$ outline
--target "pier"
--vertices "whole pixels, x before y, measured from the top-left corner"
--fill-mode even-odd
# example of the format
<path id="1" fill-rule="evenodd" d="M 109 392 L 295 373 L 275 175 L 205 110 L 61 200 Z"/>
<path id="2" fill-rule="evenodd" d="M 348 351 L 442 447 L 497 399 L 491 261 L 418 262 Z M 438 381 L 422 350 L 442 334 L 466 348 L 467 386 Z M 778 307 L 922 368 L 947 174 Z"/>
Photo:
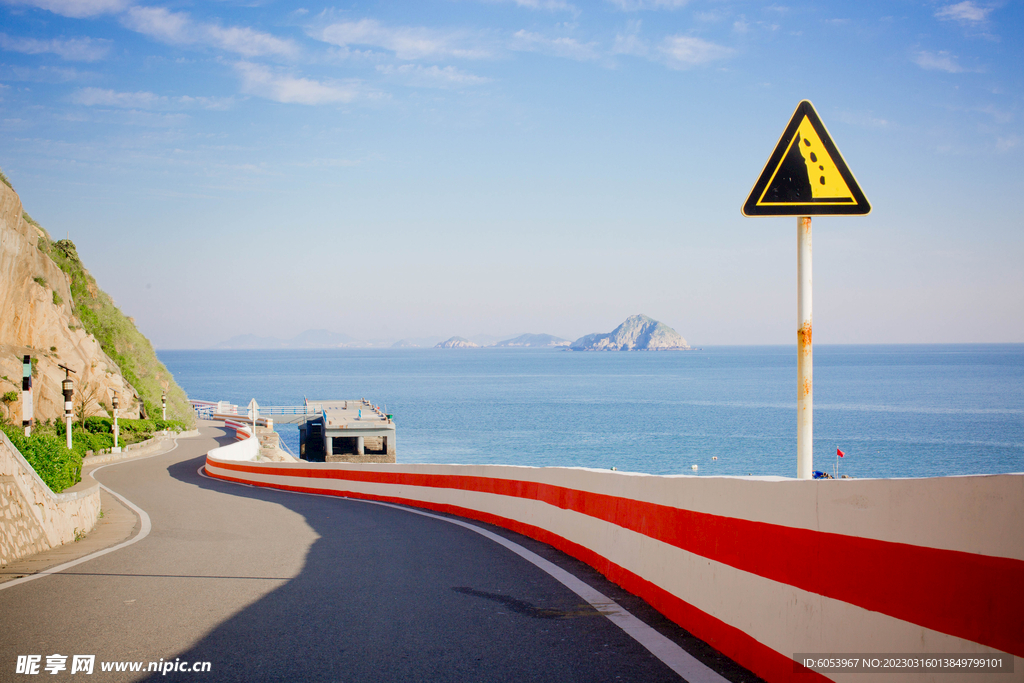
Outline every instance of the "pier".
<path id="1" fill-rule="evenodd" d="M 394 421 L 378 407 L 362 399 L 307 401 L 307 405 L 317 405 L 321 411 L 315 416 L 307 415 L 299 428 L 300 440 L 300 458 L 313 461 L 368 463 L 396 463 L 396 431 Z"/>
<path id="2" fill-rule="evenodd" d="M 299 424 L 300 447 L 299 458 L 313 462 L 341 462 L 383 464 L 396 462 L 396 427 L 391 415 L 386 414 L 379 406 L 364 398 L 343 400 L 307 400 L 300 406 L 257 406 L 256 414 L 246 417 L 246 409 L 224 401 L 215 402 L 196 400 L 191 401 L 198 418 L 224 421 L 227 426 L 243 425 L 243 434 L 236 433 L 241 440 L 250 434 L 247 426 L 255 418 L 257 426 L 262 425 L 272 430 L 274 424 Z"/>

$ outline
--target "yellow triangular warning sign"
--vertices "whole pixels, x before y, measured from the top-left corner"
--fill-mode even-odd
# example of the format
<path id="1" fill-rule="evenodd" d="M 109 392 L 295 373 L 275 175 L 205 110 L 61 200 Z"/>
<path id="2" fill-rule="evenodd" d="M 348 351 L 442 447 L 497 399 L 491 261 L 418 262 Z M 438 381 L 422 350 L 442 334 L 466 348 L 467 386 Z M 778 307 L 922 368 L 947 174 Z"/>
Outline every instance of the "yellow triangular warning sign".
<path id="1" fill-rule="evenodd" d="M 810 102 L 805 100 L 800 103 L 742 208 L 743 216 L 797 215 L 802 216 L 825 215 L 862 215 L 870 212 L 870 205 Z"/>

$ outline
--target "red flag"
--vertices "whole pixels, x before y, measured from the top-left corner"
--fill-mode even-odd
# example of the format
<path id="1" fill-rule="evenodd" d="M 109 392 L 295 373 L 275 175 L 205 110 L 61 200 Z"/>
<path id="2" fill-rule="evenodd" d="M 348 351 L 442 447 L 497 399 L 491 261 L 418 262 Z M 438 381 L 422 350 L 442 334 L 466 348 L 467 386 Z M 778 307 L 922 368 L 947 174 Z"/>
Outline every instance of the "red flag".
<path id="1" fill-rule="evenodd" d="M 837 448 L 837 456 L 839 457 L 843 457 L 845 456 L 844 452 Z"/>

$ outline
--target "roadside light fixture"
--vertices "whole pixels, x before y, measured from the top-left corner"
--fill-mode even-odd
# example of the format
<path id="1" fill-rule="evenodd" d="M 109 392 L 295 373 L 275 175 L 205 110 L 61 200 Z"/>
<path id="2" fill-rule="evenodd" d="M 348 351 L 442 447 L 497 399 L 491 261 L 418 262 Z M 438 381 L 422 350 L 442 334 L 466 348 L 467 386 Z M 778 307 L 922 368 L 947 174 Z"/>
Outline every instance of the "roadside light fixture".
<path id="1" fill-rule="evenodd" d="M 64 398 L 65 415 L 66 425 L 66 444 L 69 451 L 72 447 L 72 431 L 73 405 L 74 385 L 69 375 L 76 372 L 63 365 L 58 365 L 58 367 L 66 371 L 66 378 L 62 382 L 62 391 Z"/>
<path id="2" fill-rule="evenodd" d="M 32 380 L 32 359 L 30 355 L 23 356 L 22 402 L 22 422 L 25 436 L 30 436 L 34 418 L 33 403 Z"/>
<path id="3" fill-rule="evenodd" d="M 165 422 L 167 418 L 166 415 L 166 392 L 164 391 L 161 396 L 162 406 L 162 418 Z"/>
<path id="4" fill-rule="evenodd" d="M 114 420 L 113 427 L 113 434 L 114 440 L 113 447 L 111 450 L 112 453 L 118 453 L 122 451 L 118 444 L 119 430 L 118 422 L 119 406 L 119 397 L 116 391 L 114 392 L 111 403 L 113 411 L 113 416 Z"/>

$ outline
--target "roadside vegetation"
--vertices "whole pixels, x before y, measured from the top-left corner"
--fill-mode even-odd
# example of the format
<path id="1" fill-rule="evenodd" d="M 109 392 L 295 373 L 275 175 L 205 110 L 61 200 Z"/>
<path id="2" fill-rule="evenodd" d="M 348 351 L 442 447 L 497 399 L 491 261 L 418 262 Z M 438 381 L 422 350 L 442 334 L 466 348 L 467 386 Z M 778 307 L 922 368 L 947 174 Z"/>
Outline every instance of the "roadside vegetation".
<path id="1" fill-rule="evenodd" d="M 108 451 L 113 445 L 112 418 L 90 417 L 83 423 L 72 423 L 72 450 L 66 449 L 66 428 L 63 421 L 51 421 L 35 425 L 30 437 L 25 437 L 23 427 L 11 423 L 3 418 L 0 428 L 48 486 L 57 494 L 80 481 L 83 457 Z M 181 431 L 188 428 L 183 422 L 171 420 L 136 420 L 119 418 L 119 445 L 124 446 L 150 439 L 156 431 Z"/>

